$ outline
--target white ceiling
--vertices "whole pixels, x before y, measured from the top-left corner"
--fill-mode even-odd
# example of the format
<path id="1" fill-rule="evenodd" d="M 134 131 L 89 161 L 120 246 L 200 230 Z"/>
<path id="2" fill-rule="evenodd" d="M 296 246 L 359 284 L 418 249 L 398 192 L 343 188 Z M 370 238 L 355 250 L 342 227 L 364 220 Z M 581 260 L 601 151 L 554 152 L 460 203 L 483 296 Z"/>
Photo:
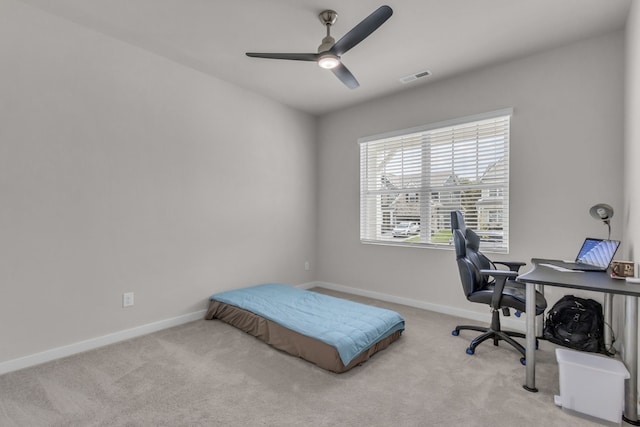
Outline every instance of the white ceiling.
<path id="1" fill-rule="evenodd" d="M 141 48 L 169 58 L 182 64 L 259 93 L 306 112 L 319 114 L 424 84 L 456 74 L 565 43 L 623 28 L 631 0 L 391 0 L 386 3 L 394 9 L 394 15 L 368 38 L 343 56 L 343 61 L 360 82 L 360 88 L 349 90 L 331 73 L 310 62 L 258 59 L 246 57 L 244 52 L 315 52 L 326 32 L 316 15 L 324 9 L 335 9 L 339 15 L 331 33 L 337 40 L 382 4 L 382 0 L 337 1 L 327 0 L 21 0 L 26 3 Z M 401 84 L 399 78 L 429 69 L 434 75 L 408 84 Z"/>

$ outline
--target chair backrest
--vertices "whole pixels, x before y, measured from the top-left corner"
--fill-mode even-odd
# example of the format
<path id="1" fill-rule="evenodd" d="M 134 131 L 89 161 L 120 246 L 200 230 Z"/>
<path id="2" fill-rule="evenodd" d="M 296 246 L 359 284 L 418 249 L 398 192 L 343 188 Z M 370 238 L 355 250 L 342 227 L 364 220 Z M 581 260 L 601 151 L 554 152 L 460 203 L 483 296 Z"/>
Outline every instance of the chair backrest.
<path id="1" fill-rule="evenodd" d="M 480 238 L 472 229 L 466 228 L 463 216 L 461 212 L 456 210 L 451 212 L 451 222 L 452 232 L 456 229 L 460 230 L 464 236 L 467 256 L 474 264 L 479 269 L 494 269 L 495 267 L 493 263 L 485 256 L 480 251 Z"/>
<path id="2" fill-rule="evenodd" d="M 460 211 L 451 211 L 451 222 L 457 262 L 464 291 L 467 296 L 485 287 L 489 282 L 487 277 L 480 274 L 479 270 L 495 268 L 490 260 L 479 251 L 480 238 L 473 230 L 466 228 L 463 217 Z"/>
<path id="3" fill-rule="evenodd" d="M 466 240 L 460 229 L 453 229 L 453 238 L 456 251 L 456 259 L 459 271 L 461 281 L 464 293 L 468 297 L 475 292 L 484 286 L 485 282 L 479 272 L 479 270 L 467 256 L 466 245 Z"/>
<path id="4" fill-rule="evenodd" d="M 472 230 L 467 228 L 465 233 L 466 247 L 467 257 L 475 264 L 478 269 L 490 269 L 495 268 L 492 262 L 485 256 L 479 250 L 480 243 L 480 239 L 478 235 Z"/>
<path id="5" fill-rule="evenodd" d="M 451 226 L 452 230 L 458 229 L 462 231 L 463 236 L 464 236 L 466 232 L 466 228 L 464 218 L 461 212 L 456 210 L 451 212 Z"/>

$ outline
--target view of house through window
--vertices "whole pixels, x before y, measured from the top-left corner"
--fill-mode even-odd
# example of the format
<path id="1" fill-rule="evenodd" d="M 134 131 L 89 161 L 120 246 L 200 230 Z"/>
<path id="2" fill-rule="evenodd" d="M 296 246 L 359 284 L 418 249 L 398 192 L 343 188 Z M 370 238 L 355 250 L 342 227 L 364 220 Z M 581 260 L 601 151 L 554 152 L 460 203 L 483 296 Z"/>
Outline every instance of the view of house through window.
<path id="1" fill-rule="evenodd" d="M 361 154 L 361 207 L 360 236 L 363 243 L 371 243 L 445 247 L 451 246 L 450 211 L 462 210 L 467 227 L 474 229 L 481 238 L 481 249 L 508 253 L 509 161 L 509 130 L 511 113 L 509 109 L 366 138 L 359 139 Z"/>

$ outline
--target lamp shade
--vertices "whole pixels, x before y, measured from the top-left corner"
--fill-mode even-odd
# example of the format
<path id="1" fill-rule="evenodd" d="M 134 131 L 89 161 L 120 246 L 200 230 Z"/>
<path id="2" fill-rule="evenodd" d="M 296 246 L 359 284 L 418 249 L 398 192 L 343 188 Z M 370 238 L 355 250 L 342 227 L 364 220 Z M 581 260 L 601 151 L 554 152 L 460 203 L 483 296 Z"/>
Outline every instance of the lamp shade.
<path id="1" fill-rule="evenodd" d="M 606 223 L 611 219 L 614 213 L 613 209 L 610 205 L 606 204 L 596 204 L 590 208 L 589 212 L 591 216 L 595 219 L 601 220 Z"/>
<path id="2" fill-rule="evenodd" d="M 590 208 L 589 212 L 591 216 L 595 219 L 600 220 L 607 225 L 608 229 L 608 240 L 611 236 L 611 229 L 610 220 L 614 213 L 613 209 L 610 205 L 606 204 L 596 204 Z"/>

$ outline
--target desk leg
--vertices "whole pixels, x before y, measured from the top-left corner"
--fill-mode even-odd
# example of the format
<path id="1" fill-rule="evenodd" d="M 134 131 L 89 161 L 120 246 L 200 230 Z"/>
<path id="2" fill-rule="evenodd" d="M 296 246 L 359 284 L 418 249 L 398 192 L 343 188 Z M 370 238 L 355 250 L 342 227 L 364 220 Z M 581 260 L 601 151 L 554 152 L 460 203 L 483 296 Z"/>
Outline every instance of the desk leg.
<path id="1" fill-rule="evenodd" d="M 537 316 L 536 315 L 535 326 L 535 336 L 537 337 L 541 337 L 543 336 L 544 324 L 544 312 L 543 315 Z M 544 297 L 544 286 L 542 285 L 536 285 L 535 287 L 536 291 L 541 293 Z"/>
<path id="2" fill-rule="evenodd" d="M 613 343 L 612 332 L 612 308 L 613 294 L 605 293 L 604 296 L 604 339 L 605 349 L 613 353 L 614 349 L 612 347 Z"/>
<path id="3" fill-rule="evenodd" d="M 627 422 L 634 425 L 640 425 L 640 421 L 638 421 L 637 406 L 637 380 L 638 370 L 637 366 L 638 346 L 638 340 L 637 336 L 638 330 L 638 302 L 637 297 L 631 296 L 625 296 L 625 324 L 624 328 L 625 346 L 625 350 L 623 354 L 623 360 L 625 365 L 630 373 L 630 379 L 625 380 L 625 406 L 623 419 Z"/>
<path id="4" fill-rule="evenodd" d="M 536 340 L 535 322 L 536 318 L 536 302 L 535 285 L 532 283 L 526 283 L 526 357 L 526 380 L 523 386 L 524 389 L 531 392 L 536 392 L 538 391 L 535 385 L 535 362 Z"/>

